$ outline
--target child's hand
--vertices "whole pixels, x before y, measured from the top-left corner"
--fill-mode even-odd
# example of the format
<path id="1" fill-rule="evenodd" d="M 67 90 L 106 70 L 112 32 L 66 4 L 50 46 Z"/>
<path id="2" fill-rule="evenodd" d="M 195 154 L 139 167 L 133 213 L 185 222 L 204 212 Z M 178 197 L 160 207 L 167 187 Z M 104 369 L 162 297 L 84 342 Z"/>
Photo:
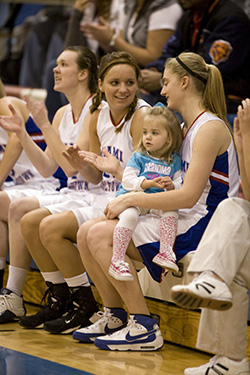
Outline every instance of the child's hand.
<path id="1" fill-rule="evenodd" d="M 157 178 L 150 180 L 144 180 L 141 185 L 141 187 L 145 190 L 149 188 L 155 187 L 161 189 L 173 190 L 175 188 L 173 183 L 170 177 L 157 177 Z"/>
<path id="2" fill-rule="evenodd" d="M 161 177 L 159 182 L 160 182 L 161 185 L 163 189 L 169 190 L 173 190 L 175 189 L 175 185 L 173 183 L 171 178 L 167 176 L 165 177 Z"/>

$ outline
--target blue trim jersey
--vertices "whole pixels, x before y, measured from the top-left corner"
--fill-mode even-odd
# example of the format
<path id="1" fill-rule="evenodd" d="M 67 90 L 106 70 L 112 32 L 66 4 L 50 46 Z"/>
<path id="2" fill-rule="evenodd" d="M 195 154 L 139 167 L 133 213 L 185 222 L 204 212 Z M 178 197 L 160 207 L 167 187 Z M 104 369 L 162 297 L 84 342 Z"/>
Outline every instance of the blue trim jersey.
<path id="1" fill-rule="evenodd" d="M 196 250 L 200 240 L 216 208 L 221 201 L 229 197 L 237 196 L 239 187 L 239 176 L 235 148 L 232 140 L 228 149 L 222 154 L 216 157 L 210 176 L 198 202 L 190 209 L 179 209 L 178 232 L 174 248 L 177 260 L 179 260 L 190 251 Z M 156 215 L 139 216 L 139 221 L 133 235 L 133 240 L 139 251 L 151 275 L 156 281 L 160 282 L 163 269 L 152 262 L 152 258 L 159 252 L 159 219 Z M 209 112 L 205 112 L 198 117 L 192 126 L 188 131 L 183 141 L 182 150 L 182 178 L 184 179 L 192 158 L 193 143 L 196 135 L 201 126 L 212 120 L 223 121 Z"/>
<path id="2" fill-rule="evenodd" d="M 129 120 L 124 123 L 125 117 L 121 120 L 120 124 L 123 124 L 122 130 L 119 132 L 115 132 L 115 127 L 112 121 L 110 114 L 110 110 L 108 106 L 104 107 L 100 112 L 98 117 L 97 126 L 97 133 L 101 146 L 101 152 L 105 149 L 112 155 L 116 157 L 119 161 L 122 168 L 125 169 L 126 166 L 133 151 L 133 140 L 131 134 L 131 125 L 135 114 L 138 109 L 145 106 L 149 107 L 148 103 L 141 99 L 139 99 L 135 109 L 135 113 L 133 115 Z M 104 172 L 101 184 L 102 191 L 108 194 L 115 195 L 120 185 L 122 183 L 109 173 Z"/>
<path id="3" fill-rule="evenodd" d="M 126 193 L 129 191 L 143 191 L 141 184 L 144 179 L 151 180 L 160 177 L 170 177 L 176 185 L 175 188 L 179 188 L 181 184 L 181 180 L 180 173 L 176 174 L 181 170 L 181 158 L 177 154 L 173 154 L 172 157 L 173 160 L 169 165 L 165 159 L 160 159 L 153 157 L 147 153 L 147 154 L 140 152 L 134 152 L 130 158 L 126 167 L 123 174 L 123 179 L 116 196 Z M 146 193 L 156 193 L 165 190 L 158 188 L 154 187 L 145 190 Z"/>

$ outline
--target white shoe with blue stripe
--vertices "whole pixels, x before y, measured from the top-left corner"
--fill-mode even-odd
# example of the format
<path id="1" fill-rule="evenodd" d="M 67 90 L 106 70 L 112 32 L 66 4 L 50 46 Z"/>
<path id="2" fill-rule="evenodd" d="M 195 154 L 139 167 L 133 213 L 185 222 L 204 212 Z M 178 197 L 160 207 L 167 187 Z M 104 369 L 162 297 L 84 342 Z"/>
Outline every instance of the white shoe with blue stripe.
<path id="1" fill-rule="evenodd" d="M 99 319 L 93 324 L 89 326 L 76 330 L 73 334 L 73 339 L 78 340 L 82 342 L 94 342 L 96 338 L 100 336 L 104 336 L 108 334 L 111 334 L 121 329 L 127 325 L 127 312 L 123 309 L 119 309 L 117 308 L 111 309 L 104 307 L 104 312 L 99 311 L 97 314 Z"/>
<path id="2" fill-rule="evenodd" d="M 164 345 L 164 341 L 162 337 L 161 332 L 157 323 L 155 319 L 151 318 L 150 316 L 140 315 L 131 315 L 126 327 L 112 334 L 96 338 L 94 342 L 95 346 L 101 349 L 107 350 L 122 351 L 155 351 L 159 349 Z"/>

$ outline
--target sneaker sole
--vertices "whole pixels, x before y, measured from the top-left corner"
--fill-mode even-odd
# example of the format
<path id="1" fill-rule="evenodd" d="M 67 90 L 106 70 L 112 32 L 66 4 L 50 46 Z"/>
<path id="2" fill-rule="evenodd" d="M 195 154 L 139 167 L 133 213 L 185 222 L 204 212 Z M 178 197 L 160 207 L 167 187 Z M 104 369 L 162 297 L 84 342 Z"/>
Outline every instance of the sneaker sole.
<path id="1" fill-rule="evenodd" d="M 84 333 L 75 331 L 73 334 L 73 339 L 83 342 L 88 343 L 94 343 L 95 340 L 100 337 L 105 336 L 109 333 L 95 333 L 97 334 L 91 333 Z M 116 329 L 110 331 L 110 334 L 120 330 L 126 327 L 127 323 L 127 322 L 125 323 Z"/>
<path id="2" fill-rule="evenodd" d="M 132 276 L 121 276 L 116 274 L 113 270 L 109 270 L 109 274 L 114 278 L 117 280 L 122 281 L 133 281 L 134 279 L 135 278 L 131 275 Z"/>
<path id="3" fill-rule="evenodd" d="M 24 324 L 19 320 L 19 322 L 18 320 L 19 325 L 27 329 L 43 329 L 43 327 L 44 323 L 42 323 L 36 326 L 28 326 Z"/>
<path id="4" fill-rule="evenodd" d="M 190 292 L 180 291 L 171 291 L 171 296 L 174 302 L 178 305 L 184 308 L 191 309 L 205 308 L 209 308 L 214 310 L 218 310 L 222 311 L 230 309 L 232 306 L 232 301 L 228 300 L 229 299 L 217 298 L 211 299 L 207 298 L 203 298 L 189 291 Z"/>
<path id="5" fill-rule="evenodd" d="M 44 324 L 43 329 L 46 331 L 52 334 L 65 335 L 71 334 L 76 330 L 80 329 L 81 327 L 81 325 L 79 325 L 75 327 L 66 329 L 63 331 L 57 331 L 49 328 L 45 326 Z"/>
<path id="6" fill-rule="evenodd" d="M 156 351 L 162 348 L 164 344 L 163 338 L 161 337 L 157 337 L 153 342 L 137 343 L 123 343 L 125 344 L 110 343 L 106 340 L 99 339 L 97 338 L 94 343 L 96 347 L 103 350 L 118 351 Z"/>
<path id="7" fill-rule="evenodd" d="M 98 334 L 98 336 L 96 335 L 91 337 L 88 335 L 82 334 L 84 333 L 79 333 L 75 331 L 72 336 L 74 340 L 77 340 L 84 343 L 84 342 L 87 343 L 94 343 L 94 341 L 95 341 L 97 337 L 104 336 L 107 334 Z"/>
<path id="8" fill-rule="evenodd" d="M 153 260 L 154 263 L 159 266 L 173 272 L 177 272 L 179 271 L 179 267 L 177 265 L 170 263 L 163 262 L 157 261 L 155 261 Z"/>

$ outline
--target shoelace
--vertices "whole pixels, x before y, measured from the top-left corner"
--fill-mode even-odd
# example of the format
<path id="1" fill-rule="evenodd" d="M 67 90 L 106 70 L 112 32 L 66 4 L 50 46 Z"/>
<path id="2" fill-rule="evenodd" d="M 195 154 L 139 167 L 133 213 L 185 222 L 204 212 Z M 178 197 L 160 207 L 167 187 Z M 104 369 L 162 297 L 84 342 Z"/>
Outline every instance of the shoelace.
<path id="1" fill-rule="evenodd" d="M 122 272 L 126 271 L 124 272 L 129 272 L 129 264 L 123 261 L 117 261 L 119 262 L 114 263 L 115 266 L 120 268 L 120 271 Z"/>
<path id="2" fill-rule="evenodd" d="M 141 325 L 139 325 L 133 317 L 130 317 L 127 323 L 127 326 L 120 330 L 113 333 L 112 336 L 116 336 L 121 334 L 126 333 L 131 329 L 135 328 L 140 329 L 142 328 Z"/>
<path id="3" fill-rule="evenodd" d="M 93 327 L 98 327 L 103 324 L 103 322 L 108 320 L 108 319 L 112 318 L 113 314 L 109 311 L 106 309 L 104 309 L 104 312 L 100 311 L 97 312 L 97 315 L 101 318 L 95 322 L 92 326 Z"/>
<path id="4" fill-rule="evenodd" d="M 10 298 L 9 297 L 8 299 L 9 295 L 1 295 L 0 297 L 0 301 L 1 305 L 6 307 L 9 308 L 13 307 L 13 302 L 12 304 Z"/>

